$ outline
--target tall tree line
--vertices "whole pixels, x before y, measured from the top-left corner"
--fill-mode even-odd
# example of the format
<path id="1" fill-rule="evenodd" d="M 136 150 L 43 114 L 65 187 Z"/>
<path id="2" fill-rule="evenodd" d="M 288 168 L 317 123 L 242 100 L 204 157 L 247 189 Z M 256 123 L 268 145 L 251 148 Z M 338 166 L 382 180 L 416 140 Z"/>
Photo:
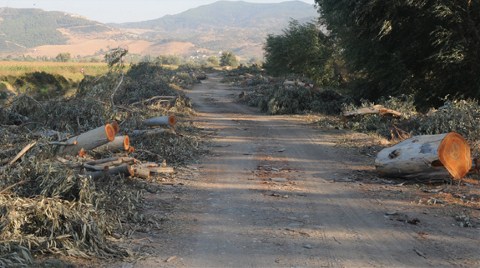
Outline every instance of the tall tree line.
<path id="1" fill-rule="evenodd" d="M 315 0 L 321 19 L 321 23 L 326 27 L 329 39 L 339 47 L 339 52 L 350 74 L 349 86 L 353 89 L 353 94 L 359 98 L 375 99 L 382 96 L 405 94 L 413 94 L 420 106 L 441 104 L 445 96 L 464 98 L 480 98 L 480 0 L 397 0 L 393 1 L 371 0 Z"/>

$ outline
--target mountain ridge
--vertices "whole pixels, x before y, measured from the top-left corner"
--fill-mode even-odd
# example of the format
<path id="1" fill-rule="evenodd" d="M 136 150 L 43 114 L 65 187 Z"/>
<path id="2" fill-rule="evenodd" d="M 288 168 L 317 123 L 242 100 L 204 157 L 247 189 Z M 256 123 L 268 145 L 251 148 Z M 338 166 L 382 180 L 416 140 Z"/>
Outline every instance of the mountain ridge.
<path id="1" fill-rule="evenodd" d="M 300 1 L 288 1 L 280 3 L 252 3 L 241 1 L 219 1 L 214 3 L 193 8 L 175 15 L 167 15 L 153 20 L 116 24 L 104 24 L 81 16 L 60 11 L 44 11 L 40 9 L 26 9 L 0 8 L 0 55 L 19 54 L 33 56 L 53 56 L 62 52 L 67 52 L 78 57 L 99 55 L 109 47 L 122 46 L 128 47 L 132 54 L 158 56 L 156 55 L 176 54 L 184 56 L 194 56 L 200 53 L 215 55 L 220 51 L 229 50 L 245 58 L 261 58 L 263 44 L 268 34 L 278 34 L 286 27 L 291 19 L 302 21 L 314 20 L 318 16 L 313 6 Z M 175 48 L 175 45 L 182 46 L 182 49 Z"/>

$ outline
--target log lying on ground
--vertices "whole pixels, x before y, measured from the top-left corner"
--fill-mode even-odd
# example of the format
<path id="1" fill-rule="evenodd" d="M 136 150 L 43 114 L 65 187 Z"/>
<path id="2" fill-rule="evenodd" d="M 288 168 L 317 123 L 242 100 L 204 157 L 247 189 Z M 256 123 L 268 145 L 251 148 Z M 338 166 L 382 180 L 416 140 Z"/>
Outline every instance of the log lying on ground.
<path id="1" fill-rule="evenodd" d="M 384 106 L 380 105 L 375 105 L 371 107 L 368 107 L 360 108 L 354 111 L 346 112 L 343 115 L 346 117 L 369 114 L 376 114 L 393 116 L 397 117 L 401 117 L 402 113 L 397 111 L 386 108 Z"/>
<path id="2" fill-rule="evenodd" d="M 113 153 L 120 152 L 129 151 L 130 145 L 130 140 L 128 135 L 123 135 L 125 136 L 116 136 L 113 141 L 109 142 L 94 149 L 95 152 L 100 153 L 104 153 L 109 152 Z"/>
<path id="3" fill-rule="evenodd" d="M 65 142 L 72 145 L 63 146 L 59 148 L 59 153 L 63 155 L 76 155 L 82 152 L 82 148 L 84 152 L 85 151 L 91 150 L 114 140 L 116 132 L 114 127 L 110 124 L 105 125 L 81 134 L 77 136 L 73 137 Z"/>
<path id="4" fill-rule="evenodd" d="M 125 177 L 129 177 L 134 175 L 134 171 L 132 167 L 130 165 L 126 164 L 122 164 L 122 165 L 101 171 L 87 172 L 86 175 L 92 177 L 92 179 L 98 179 L 107 176 L 124 175 Z"/>
<path id="5" fill-rule="evenodd" d="M 171 115 L 169 116 L 164 116 L 152 118 L 148 119 L 143 122 L 146 126 L 169 126 L 173 127 L 176 123 L 176 119 L 175 116 Z"/>
<path id="6" fill-rule="evenodd" d="M 379 152 L 375 161 L 375 165 L 377 170 L 381 175 L 393 177 L 416 178 L 422 179 L 440 176 L 444 177 L 450 175 L 455 179 L 459 179 L 463 177 L 470 171 L 472 164 L 471 154 L 469 146 L 463 137 L 456 133 L 452 132 L 443 134 L 433 135 L 416 136 L 399 143 L 391 148 L 386 148 Z"/>
<path id="7" fill-rule="evenodd" d="M 141 178 L 148 179 L 152 176 L 150 175 L 161 174 L 169 174 L 174 173 L 174 168 L 172 167 L 168 167 L 165 162 L 160 166 L 159 164 L 155 163 L 147 163 L 141 164 L 135 167 L 134 170 L 135 176 Z"/>
<path id="8" fill-rule="evenodd" d="M 164 133 L 166 132 L 171 133 L 175 133 L 174 131 L 170 129 L 156 128 L 155 129 L 141 130 L 133 130 L 130 134 L 131 137 L 134 138 L 140 136 L 150 136 Z"/>
<path id="9" fill-rule="evenodd" d="M 104 169 L 107 169 L 112 166 L 115 166 L 123 164 L 127 164 L 131 165 L 136 163 L 136 159 L 135 158 L 127 157 L 113 157 L 111 158 L 107 158 L 96 160 L 90 161 L 86 163 L 87 165 L 92 166 L 100 167 Z"/>

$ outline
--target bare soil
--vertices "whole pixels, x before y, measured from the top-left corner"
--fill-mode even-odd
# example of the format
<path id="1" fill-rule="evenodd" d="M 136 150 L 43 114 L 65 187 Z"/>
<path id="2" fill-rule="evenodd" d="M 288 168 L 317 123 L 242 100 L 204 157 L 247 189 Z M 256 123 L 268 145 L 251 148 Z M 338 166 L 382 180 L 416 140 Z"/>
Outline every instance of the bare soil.
<path id="1" fill-rule="evenodd" d="M 208 146 L 210 153 L 198 163 L 180 170 L 176 177 L 163 181 L 158 191 L 150 191 L 145 198 L 146 214 L 165 219 L 160 225 L 135 232 L 131 240 L 117 242 L 129 246 L 133 252 L 140 252 L 147 256 L 130 262 L 107 264 L 113 267 L 432 267 L 480 267 L 480 186 L 473 179 L 461 185 L 428 185 L 376 177 L 373 164 L 374 152 L 350 146 L 350 142 L 365 139 L 364 135 L 312 127 L 302 116 L 265 116 L 254 109 L 235 102 L 238 92 L 222 83 L 219 75 L 215 74 L 189 92 L 198 112 L 195 122 L 211 140 Z"/>

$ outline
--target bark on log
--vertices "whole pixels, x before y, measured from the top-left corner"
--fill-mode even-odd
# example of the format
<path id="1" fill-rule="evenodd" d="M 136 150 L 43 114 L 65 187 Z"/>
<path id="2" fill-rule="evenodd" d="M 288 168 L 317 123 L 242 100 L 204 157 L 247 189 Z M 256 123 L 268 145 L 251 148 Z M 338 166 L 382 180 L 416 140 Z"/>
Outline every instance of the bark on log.
<path id="1" fill-rule="evenodd" d="M 136 137 L 145 135 L 146 136 L 155 135 L 160 134 L 166 132 L 174 133 L 173 131 L 169 129 L 159 128 L 154 128 L 156 129 L 140 130 L 133 130 L 130 134 L 133 140 Z"/>
<path id="2" fill-rule="evenodd" d="M 149 168 L 139 167 L 138 167 L 134 169 L 134 176 L 137 177 L 145 179 L 150 179 L 151 177 L 151 172 Z"/>
<path id="3" fill-rule="evenodd" d="M 349 117 L 358 115 L 373 114 L 388 115 L 392 116 L 401 117 L 402 113 L 397 111 L 386 108 L 384 106 L 380 105 L 375 105 L 371 107 L 368 107 L 360 108 L 354 111 L 346 112 L 344 114 L 345 117 Z"/>
<path id="4" fill-rule="evenodd" d="M 73 137 L 66 141 L 69 144 L 75 144 L 68 146 L 64 146 L 60 148 L 59 153 L 63 155 L 78 155 L 82 150 L 86 151 L 91 150 L 114 140 L 116 132 L 114 127 L 110 123 L 105 125 L 81 134 L 77 136 Z"/>
<path id="5" fill-rule="evenodd" d="M 165 167 L 161 166 L 163 167 L 154 167 L 150 168 L 150 170 L 152 173 L 165 174 L 169 174 L 174 173 L 174 168 L 172 167 Z"/>
<path id="6" fill-rule="evenodd" d="M 111 153 L 128 151 L 130 147 L 130 140 L 128 135 L 123 135 L 125 136 L 116 136 L 114 140 L 106 144 L 100 146 L 94 149 L 95 152 L 100 153 L 111 152 L 113 152 Z"/>
<path id="7" fill-rule="evenodd" d="M 132 176 L 134 175 L 134 171 L 132 167 L 131 166 L 126 164 L 122 164 L 122 165 L 103 171 L 99 171 L 91 172 L 86 173 L 87 176 L 91 176 L 93 180 L 94 179 L 98 179 L 101 178 L 105 176 L 112 176 L 124 174 L 127 177 Z"/>
<path id="8" fill-rule="evenodd" d="M 176 119 L 175 116 L 171 115 L 169 116 L 164 116 L 152 118 L 148 119 L 143 122 L 146 126 L 169 126 L 173 127 L 176 123 Z"/>
<path id="9" fill-rule="evenodd" d="M 455 179 L 459 179 L 465 176 L 471 168 L 472 162 L 469 146 L 463 137 L 456 133 L 452 132 L 443 134 L 433 135 L 416 136 L 399 143 L 391 148 L 386 148 L 379 152 L 375 161 L 375 165 L 378 172 L 385 176 L 411 178 L 431 178 L 435 176 L 448 176 L 449 174 Z"/>
<path id="10" fill-rule="evenodd" d="M 91 161 L 87 162 L 86 164 L 93 166 L 102 166 L 102 167 L 115 165 L 126 164 L 133 164 L 137 161 L 136 160 L 135 158 L 125 157 L 113 157 L 111 158 L 107 158 Z"/>

